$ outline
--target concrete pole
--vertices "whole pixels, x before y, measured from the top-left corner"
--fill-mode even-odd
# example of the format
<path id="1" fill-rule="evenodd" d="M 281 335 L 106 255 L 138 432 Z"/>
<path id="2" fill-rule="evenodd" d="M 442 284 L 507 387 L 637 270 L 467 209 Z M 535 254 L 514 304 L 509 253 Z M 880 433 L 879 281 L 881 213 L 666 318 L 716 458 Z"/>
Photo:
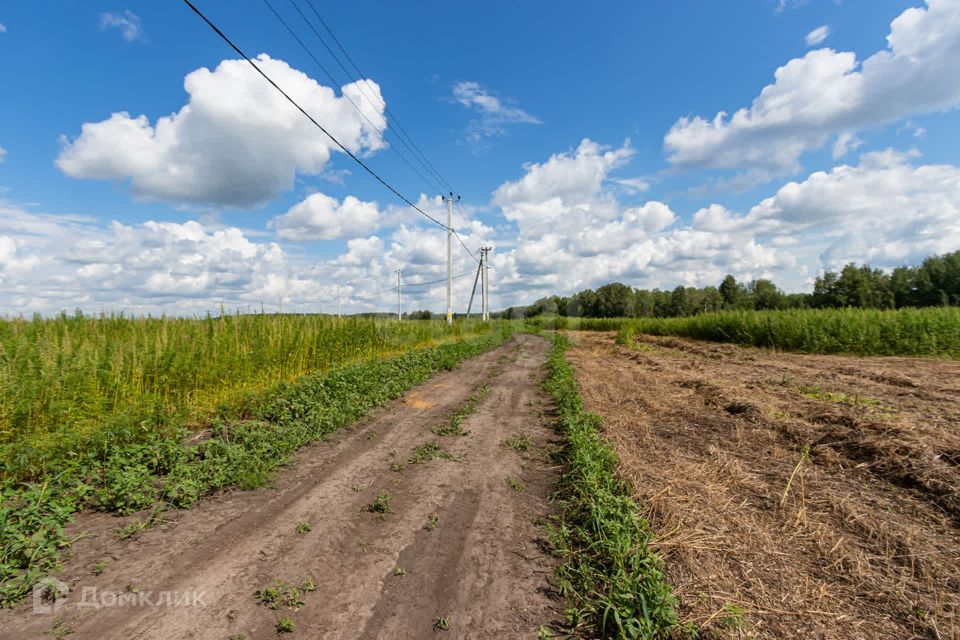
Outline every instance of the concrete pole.
<path id="1" fill-rule="evenodd" d="M 489 281 L 489 253 L 491 249 L 490 247 L 485 247 L 484 266 L 484 278 L 483 282 L 484 290 L 484 297 L 483 295 L 485 309 L 484 320 L 490 320 Z"/>
<path id="2" fill-rule="evenodd" d="M 447 273 L 446 296 L 446 320 L 448 325 L 452 325 L 453 321 L 452 302 L 452 195 L 452 193 L 446 198 L 447 204 Z"/>
<path id="3" fill-rule="evenodd" d="M 401 293 L 401 269 L 396 270 L 397 276 L 397 318 L 398 322 L 402 320 Z"/>

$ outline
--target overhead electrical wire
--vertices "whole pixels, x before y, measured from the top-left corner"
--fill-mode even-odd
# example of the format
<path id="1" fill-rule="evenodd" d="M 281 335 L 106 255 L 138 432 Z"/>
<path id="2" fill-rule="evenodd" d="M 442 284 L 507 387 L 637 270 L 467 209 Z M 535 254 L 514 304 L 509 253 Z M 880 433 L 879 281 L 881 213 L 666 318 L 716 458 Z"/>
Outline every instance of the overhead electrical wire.
<path id="1" fill-rule="evenodd" d="M 431 162 L 405 130 L 397 117 L 389 108 L 379 95 L 378 100 L 384 111 L 394 122 L 398 131 L 398 138 L 402 133 L 416 151 L 429 171 L 445 186 L 447 190 L 452 192 L 456 191 L 444 177 L 439 173 Z M 359 68 L 335 34 L 322 17 L 311 0 L 305 0 L 318 20 L 337 46 L 356 73 L 354 79 L 360 86 L 360 82 L 366 85 L 369 81 Z M 346 74 L 351 77 L 349 73 L 336 55 L 327 47 L 331 54 Z"/>
<path id="2" fill-rule="evenodd" d="M 312 12 L 354 70 L 355 74 L 351 73 L 336 54 L 308 20 L 294 0 L 288 0 L 347 77 L 355 82 L 361 94 L 376 111 L 386 127 L 388 123 L 385 113 L 390 117 L 396 127 L 395 135 L 421 164 L 427 172 L 432 174 L 451 194 L 456 191 L 444 177 L 438 172 L 433 164 L 402 126 L 399 119 L 389 108 L 383 99 L 369 85 L 369 80 L 362 72 L 317 9 L 312 0 L 305 0 Z M 264 0 L 287 29 L 335 84 L 339 84 L 323 66 L 270 5 L 268 0 Z M 430 187 L 436 189 L 438 185 L 429 180 L 407 161 L 405 157 L 394 148 L 400 156 Z M 457 231 L 453 229 L 459 243 L 475 261 L 479 262 L 474 253 L 465 243 Z M 458 199 L 456 202 L 465 218 L 470 218 Z M 356 104 L 345 95 L 353 106 L 370 122 Z M 377 98 L 378 105 L 371 99 L 370 94 Z M 370 93 L 363 90 L 366 85 Z M 440 193 L 446 189 L 439 188 Z"/>
<path id="3" fill-rule="evenodd" d="M 346 147 L 314 118 L 288 94 L 246 54 L 198 8 L 194 4 L 191 0 L 182 1 L 193 11 L 219 36 L 238 54 L 243 58 L 272 86 L 288 101 L 295 107 L 346 154 L 367 172 L 402 201 L 426 218 L 443 228 L 449 230 L 455 234 L 455 230 L 427 213 L 407 198 Z"/>
<path id="4" fill-rule="evenodd" d="M 334 86 L 341 84 L 320 61 L 275 8 L 269 0 L 262 0 L 277 19 L 327 77 Z M 441 190 L 443 189 L 429 179 L 415 166 L 409 160 L 399 149 L 392 145 L 388 145 L 391 150 L 398 155 L 409 168 L 414 172 L 433 190 Z M 384 143 L 386 142 L 386 137 L 347 93 L 341 91 L 342 95 L 357 112 L 370 126 L 374 132 Z M 292 4 L 307 24 L 319 39 L 319 35 L 296 5 L 290 0 Z M 384 125 L 384 130 L 386 130 L 387 121 L 381 115 Z"/>

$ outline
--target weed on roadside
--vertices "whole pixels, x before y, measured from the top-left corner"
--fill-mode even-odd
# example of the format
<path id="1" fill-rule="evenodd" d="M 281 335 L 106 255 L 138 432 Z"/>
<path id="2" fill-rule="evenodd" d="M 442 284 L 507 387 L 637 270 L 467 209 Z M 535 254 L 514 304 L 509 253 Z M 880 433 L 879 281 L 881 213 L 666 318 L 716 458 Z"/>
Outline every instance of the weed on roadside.
<path id="1" fill-rule="evenodd" d="M 429 530 L 434 530 L 437 528 L 439 521 L 439 515 L 433 514 L 429 516 L 427 524 L 425 528 Z"/>
<path id="2" fill-rule="evenodd" d="M 304 593 L 315 591 L 317 587 L 311 578 L 298 586 L 289 585 L 279 580 L 275 580 L 270 584 L 254 593 L 254 598 L 272 610 L 283 608 L 297 610 L 304 605 L 303 598 Z"/>
<path id="3" fill-rule="evenodd" d="M 151 511 L 145 519 L 135 521 L 117 530 L 116 537 L 119 542 L 135 536 L 146 529 L 151 528 L 161 523 L 170 522 L 160 517 L 163 510 L 164 505 L 157 505 Z"/>
<path id="4" fill-rule="evenodd" d="M 287 617 L 283 617 L 278 620 L 276 624 L 276 629 L 278 634 L 289 633 L 293 631 L 295 627 L 295 623 L 291 618 Z"/>
<path id="5" fill-rule="evenodd" d="M 367 506 L 366 510 L 369 512 L 382 515 L 392 512 L 390 508 L 390 497 L 388 492 L 384 491 L 380 491 L 374 501 Z"/>
<path id="6" fill-rule="evenodd" d="M 438 616 L 435 620 L 433 626 L 434 630 L 445 631 L 450 629 L 450 622 L 448 618 L 442 616 Z"/>
<path id="7" fill-rule="evenodd" d="M 524 491 L 524 485 L 516 478 L 512 476 L 508 476 L 506 479 L 506 482 L 510 488 L 519 493 Z"/>
<path id="8" fill-rule="evenodd" d="M 429 442 L 415 448 L 412 456 L 409 460 L 409 464 L 423 464 L 432 460 L 439 458 L 456 461 L 457 457 L 453 454 L 443 450 L 438 442 Z"/>
<path id="9" fill-rule="evenodd" d="M 501 445 L 515 450 L 519 452 L 524 452 L 528 450 L 531 444 L 531 439 L 526 434 L 514 434 L 502 441 Z"/>
<path id="10" fill-rule="evenodd" d="M 102 574 L 105 570 L 107 565 L 105 561 L 99 561 L 92 566 L 91 572 L 93 575 L 98 576 Z"/>
<path id="11" fill-rule="evenodd" d="M 662 560 L 650 547 L 653 535 L 647 522 L 639 514 L 641 510 L 631 497 L 631 487 L 617 475 L 618 456 L 601 435 L 602 419 L 598 415 L 585 411 L 571 367 L 564 356 L 570 341 L 562 336 L 555 336 L 547 367 L 546 389 L 557 405 L 558 427 L 567 442 L 562 458 L 565 467 L 560 494 L 561 517 L 548 530 L 551 543 L 562 563 L 555 573 L 558 592 L 569 600 L 568 616 L 573 626 L 590 628 L 599 637 L 636 638 L 664 638 L 677 624 L 675 600 L 664 577 Z"/>
<path id="12" fill-rule="evenodd" d="M 297 535 L 304 535 L 312 530 L 312 527 L 310 523 L 304 521 L 297 524 L 296 530 Z"/>

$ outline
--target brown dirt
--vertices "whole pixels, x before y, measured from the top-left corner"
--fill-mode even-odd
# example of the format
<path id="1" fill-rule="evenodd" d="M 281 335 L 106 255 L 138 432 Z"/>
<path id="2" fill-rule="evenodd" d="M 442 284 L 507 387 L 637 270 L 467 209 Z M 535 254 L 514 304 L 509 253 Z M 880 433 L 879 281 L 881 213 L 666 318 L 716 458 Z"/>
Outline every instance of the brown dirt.
<path id="1" fill-rule="evenodd" d="M 621 473 L 630 480 L 658 536 L 656 546 L 665 559 L 668 579 L 674 586 L 683 620 L 700 626 L 707 638 L 960 638 L 960 363 L 933 359 L 840 357 L 790 354 L 669 338 L 639 337 L 631 347 L 616 346 L 613 334 L 575 333 L 570 356 L 586 406 L 600 414 L 621 458 Z"/>
<path id="2" fill-rule="evenodd" d="M 563 617 L 547 583 L 556 562 L 545 552 L 537 517 L 550 514 L 548 499 L 557 477 L 545 452 L 555 445 L 553 432 L 542 416 L 550 407 L 540 388 L 547 342 L 532 336 L 518 336 L 502 347 L 462 364 L 456 371 L 440 373 L 402 399 L 386 405 L 353 429 L 343 430 L 330 441 L 304 448 L 270 488 L 228 492 L 203 500 L 194 509 L 165 515 L 176 519 L 124 542 L 115 541 L 117 528 L 130 520 L 99 514 L 83 514 L 73 528 L 90 536 L 74 544 L 61 578 L 72 586 L 64 608 L 57 615 L 31 615 L 29 602 L 0 614 L 0 638 L 49 638 L 55 625 L 74 631 L 68 638 L 141 638 L 174 639 L 277 638 L 276 620 L 287 615 L 296 623 L 291 638 L 428 638 L 531 638 L 541 624 L 557 624 Z M 123 595 L 131 602 L 144 593 L 154 602 L 159 591 L 204 592 L 204 606 L 119 606 L 79 609 L 83 588 Z M 302 608 L 272 610 L 256 601 L 253 593 L 277 579 L 295 586 L 312 579 L 317 590 L 303 594 Z M 485 383 L 491 389 L 462 426 L 468 435 L 439 437 L 430 430 L 448 424 L 452 413 Z M 416 446 L 435 441 L 458 459 L 436 459 L 393 472 L 390 465 L 408 460 Z M 529 436 L 534 443 L 525 455 L 500 445 L 504 439 L 518 432 Z M 381 517 L 365 510 L 382 490 L 389 492 L 391 512 Z M 438 616 L 449 620 L 450 631 L 434 631 Z M 511 476 L 523 483 L 522 493 L 507 485 Z M 312 524 L 309 533 L 296 533 L 300 521 Z M 91 568 L 103 560 L 106 570 L 96 577 Z"/>

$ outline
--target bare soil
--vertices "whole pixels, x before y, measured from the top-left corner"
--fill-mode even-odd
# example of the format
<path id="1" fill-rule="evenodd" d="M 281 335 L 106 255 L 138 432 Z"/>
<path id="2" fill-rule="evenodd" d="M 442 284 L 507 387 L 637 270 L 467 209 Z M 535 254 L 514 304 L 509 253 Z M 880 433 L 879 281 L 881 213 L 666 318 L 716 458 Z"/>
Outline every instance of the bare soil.
<path id="1" fill-rule="evenodd" d="M 651 523 L 685 622 L 701 627 L 706 638 L 960 638 L 960 363 L 946 360 L 803 355 L 670 338 L 639 337 L 631 346 L 617 346 L 611 333 L 573 333 L 576 345 L 569 353 L 586 406 L 604 416 L 606 432 L 618 448 L 621 473 L 631 481 Z"/>
<path id="2" fill-rule="evenodd" d="M 533 336 L 518 336 L 503 346 L 439 375 L 327 442 L 305 447 L 269 488 L 226 492 L 206 499 L 190 510 L 163 514 L 170 521 L 119 543 L 116 529 L 132 520 L 103 514 L 82 514 L 72 529 L 88 536 L 74 544 L 61 576 L 71 587 L 64 607 L 56 614 L 32 615 L 29 601 L 16 609 L 0 612 L 0 638 L 50 638 L 58 629 L 69 638 L 178 639 L 277 638 L 276 621 L 287 616 L 295 623 L 290 638 L 532 638 L 540 625 L 560 623 L 562 606 L 548 587 L 556 562 L 545 549 L 539 518 L 550 514 L 548 499 L 558 476 L 547 455 L 556 437 L 544 415 L 551 408 L 541 390 L 547 341 Z M 302 593 L 302 604 L 272 609 L 254 599 L 255 592 L 276 580 L 295 587 L 312 580 L 315 590 Z M 450 423 L 451 415 L 485 384 L 490 389 L 462 425 L 465 435 L 438 436 L 431 431 Z M 142 593 L 154 606 L 80 607 L 84 588 L 135 602 Z M 158 606 L 159 592 L 202 593 L 202 606 Z M 409 465 L 415 447 L 435 441 L 452 456 Z M 526 434 L 533 443 L 525 453 L 504 446 L 502 441 L 514 434 Z M 389 512 L 380 514 L 367 510 L 382 490 L 389 493 Z M 310 531 L 297 531 L 299 523 L 309 523 Z"/>

